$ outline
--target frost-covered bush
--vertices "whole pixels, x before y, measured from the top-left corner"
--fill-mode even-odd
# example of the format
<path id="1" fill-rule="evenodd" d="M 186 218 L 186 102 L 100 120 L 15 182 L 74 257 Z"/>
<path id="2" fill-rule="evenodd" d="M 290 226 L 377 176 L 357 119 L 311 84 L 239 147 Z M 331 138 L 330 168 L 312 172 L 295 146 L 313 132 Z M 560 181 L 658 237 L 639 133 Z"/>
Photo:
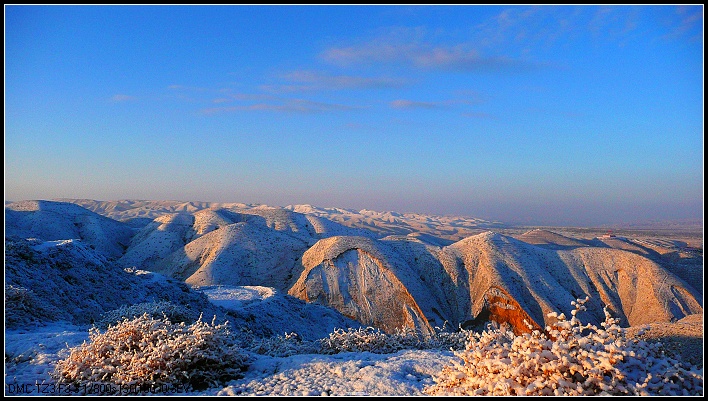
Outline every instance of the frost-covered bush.
<path id="1" fill-rule="evenodd" d="M 467 331 L 449 332 L 438 330 L 434 335 L 424 336 L 412 329 L 406 328 L 391 334 L 386 333 L 372 327 L 363 328 L 335 329 L 328 337 L 313 341 L 304 340 L 296 333 L 288 333 L 263 339 L 252 339 L 249 346 L 249 350 L 255 353 L 278 357 L 284 357 L 299 354 L 334 354 L 344 352 L 368 352 L 381 354 L 392 353 L 406 349 L 463 349 L 471 332 Z"/>
<path id="2" fill-rule="evenodd" d="M 146 390 L 167 386 L 186 385 L 197 390 L 242 377 L 241 372 L 246 369 L 249 359 L 244 351 L 235 346 L 233 336 L 228 329 L 228 323 L 219 324 L 203 322 L 200 318 L 191 325 L 171 323 L 167 318 L 156 319 L 146 314 L 132 320 L 125 319 L 101 333 L 95 326 L 90 330 L 90 341 L 69 350 L 69 356 L 58 362 L 52 375 L 58 382 L 77 385 L 81 388 L 90 388 L 97 383 L 109 383 L 116 386 L 108 387 L 114 391 L 122 386 L 131 386 Z"/>
<path id="3" fill-rule="evenodd" d="M 411 333 L 407 331 L 396 334 L 387 334 L 373 327 L 357 328 L 359 329 L 349 328 L 348 330 L 336 329 L 326 338 L 320 340 L 321 349 L 321 353 L 328 354 L 334 354 L 342 352 L 368 352 L 384 354 L 391 353 L 407 348 L 414 348 L 418 341 Z"/>
<path id="4" fill-rule="evenodd" d="M 298 334 L 293 332 L 268 338 L 252 340 L 249 350 L 255 353 L 277 357 L 285 357 L 298 354 L 312 354 L 321 353 L 318 341 L 307 341 L 302 339 Z"/>
<path id="5" fill-rule="evenodd" d="M 365 351 L 382 354 L 395 352 L 406 349 L 463 349 L 471 332 L 463 330 L 455 332 L 436 331 L 433 335 L 425 336 L 409 328 L 400 329 L 395 333 L 389 334 L 372 327 L 354 329 L 350 328 L 347 330 L 337 329 L 326 338 L 319 340 L 321 349 L 320 353 L 331 354 L 342 352 L 360 352 Z"/>
<path id="6" fill-rule="evenodd" d="M 185 308 L 168 301 L 158 301 L 156 302 L 147 302 L 130 305 L 125 305 L 119 308 L 107 312 L 101 315 L 101 318 L 94 323 L 98 328 L 103 329 L 120 322 L 126 319 L 131 320 L 144 314 L 147 314 L 152 317 L 158 319 L 164 317 L 174 323 L 184 322 L 191 323 L 195 317 Z"/>
<path id="7" fill-rule="evenodd" d="M 447 331 L 444 324 L 443 328 L 435 327 L 435 331 L 433 335 L 422 338 L 421 342 L 422 344 L 421 349 L 460 350 L 465 349 L 468 340 L 473 331 L 471 330 L 466 330 L 459 327 L 457 331 Z"/>
<path id="8" fill-rule="evenodd" d="M 660 344 L 651 344 L 644 341 L 627 339 L 623 330 L 605 309 L 605 319 L 600 328 L 590 324 L 584 325 L 575 317 L 579 311 L 585 310 L 586 298 L 573 303 L 575 308 L 569 321 L 564 315 L 548 314 L 558 320 L 554 326 L 546 328 L 547 333 L 536 331 L 516 336 L 510 331 L 502 329 L 489 330 L 472 334 L 465 350 L 455 353 L 463 362 L 447 367 L 435 378 L 436 384 L 424 390 L 429 395 L 691 395 L 702 394 L 703 384 L 702 371 L 663 354 Z"/>

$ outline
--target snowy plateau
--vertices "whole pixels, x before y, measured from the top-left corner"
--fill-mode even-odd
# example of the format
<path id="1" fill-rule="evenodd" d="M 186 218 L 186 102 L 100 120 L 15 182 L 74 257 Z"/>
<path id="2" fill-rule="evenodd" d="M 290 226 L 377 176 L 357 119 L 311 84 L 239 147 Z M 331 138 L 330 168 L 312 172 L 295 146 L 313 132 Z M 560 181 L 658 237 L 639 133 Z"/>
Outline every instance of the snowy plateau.
<path id="1" fill-rule="evenodd" d="M 703 395 L 703 229 L 613 229 L 522 227 L 463 216 L 442 216 L 296 205 L 281 207 L 236 203 L 122 200 L 59 199 L 5 202 L 5 395 L 246 395 L 347 396 L 496 395 Z"/>

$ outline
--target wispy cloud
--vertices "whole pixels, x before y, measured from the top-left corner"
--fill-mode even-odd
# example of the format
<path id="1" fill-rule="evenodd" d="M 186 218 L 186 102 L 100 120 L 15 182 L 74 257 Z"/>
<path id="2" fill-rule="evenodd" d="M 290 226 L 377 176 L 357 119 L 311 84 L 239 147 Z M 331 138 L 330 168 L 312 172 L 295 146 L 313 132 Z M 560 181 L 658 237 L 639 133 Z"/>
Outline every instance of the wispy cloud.
<path id="1" fill-rule="evenodd" d="M 262 85 L 259 89 L 269 92 L 281 93 L 287 92 L 358 89 L 396 89 L 405 86 L 408 82 L 403 79 L 387 77 L 373 77 L 342 75 L 331 75 L 321 72 L 305 70 L 295 71 L 282 75 L 282 79 L 288 82 L 287 84 L 271 85 Z"/>
<path id="2" fill-rule="evenodd" d="M 673 25 L 670 32 L 665 37 L 669 39 L 674 39 L 686 36 L 688 36 L 690 40 L 702 40 L 703 16 L 703 7 L 699 6 L 679 6 L 676 9 Z"/>
<path id="3" fill-rule="evenodd" d="M 434 109 L 442 107 L 441 103 L 427 102 L 413 101 L 409 100 L 399 99 L 400 100 L 395 100 L 389 103 L 390 107 L 396 109 Z"/>
<path id="4" fill-rule="evenodd" d="M 117 94 L 113 96 L 112 95 L 111 100 L 114 102 L 121 102 L 132 101 L 137 99 L 136 97 L 124 94 Z"/>
<path id="5" fill-rule="evenodd" d="M 228 95 L 213 99 L 212 103 L 218 104 L 223 103 L 227 103 L 237 101 L 257 101 L 261 102 L 278 100 L 278 98 L 274 96 L 268 94 L 264 94 L 238 93 Z"/>
<path id="6" fill-rule="evenodd" d="M 571 38 L 583 29 L 584 23 L 579 22 L 583 17 L 584 11 L 583 7 L 565 6 L 560 7 L 552 6 L 536 6 L 524 7 L 514 6 L 501 11 L 496 15 L 475 25 L 470 33 L 471 40 L 483 49 L 493 49 L 511 46 L 522 54 L 532 53 L 536 48 L 546 49 L 555 45 L 558 41 Z"/>
<path id="7" fill-rule="evenodd" d="M 321 58 L 330 63 L 341 66 L 347 66 L 359 64 L 370 64 L 379 63 L 408 65 L 418 69 L 439 70 L 474 71 L 487 70 L 492 71 L 526 69 L 536 67 L 536 63 L 507 56 L 485 56 L 471 43 L 461 43 L 454 45 L 438 45 L 413 38 L 407 42 L 399 35 L 376 39 L 372 41 L 352 46 L 334 47 L 328 49 L 321 53 Z"/>
<path id="8" fill-rule="evenodd" d="M 279 103 L 260 103 L 249 105 L 240 105 L 228 107 L 219 107 L 203 109 L 201 112 L 208 115 L 230 112 L 265 111 L 293 113 L 309 114 L 356 110 L 363 107 L 331 103 L 327 103 L 312 101 L 304 99 L 287 99 Z"/>

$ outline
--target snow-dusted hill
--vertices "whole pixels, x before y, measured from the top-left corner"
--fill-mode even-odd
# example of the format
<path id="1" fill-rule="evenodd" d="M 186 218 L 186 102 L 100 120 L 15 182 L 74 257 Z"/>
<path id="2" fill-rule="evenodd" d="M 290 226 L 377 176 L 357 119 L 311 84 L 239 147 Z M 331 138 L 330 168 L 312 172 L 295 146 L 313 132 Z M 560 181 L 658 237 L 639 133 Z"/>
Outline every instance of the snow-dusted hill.
<path id="1" fill-rule="evenodd" d="M 186 280 L 184 270 L 208 276 L 194 282 L 203 285 L 228 284 L 234 285 L 251 276 L 246 271 L 246 263 L 267 270 L 274 268 L 265 261 L 283 250 L 276 248 L 282 243 L 292 243 L 282 256 L 291 259 L 290 264 L 300 258 L 306 247 L 315 243 L 318 239 L 334 235 L 355 235 L 363 232 L 374 237 L 373 233 L 347 227 L 316 216 L 305 215 L 282 209 L 266 208 L 236 209 L 210 208 L 197 211 L 164 214 L 145 226 L 134 236 L 126 253 L 119 261 L 121 266 L 173 272 Z M 291 275 L 296 273 L 289 271 L 279 278 L 280 266 L 276 266 L 276 271 L 269 271 L 268 276 L 277 277 L 269 281 L 247 282 L 248 285 L 267 285 L 276 283 L 277 288 L 284 289 L 283 282 L 290 282 Z M 220 230 L 239 223 L 247 225 L 249 234 L 235 238 L 228 237 L 229 230 Z M 209 248 L 220 250 L 207 258 L 196 253 L 209 252 Z M 233 253 L 239 247 L 250 251 L 236 258 Z M 245 279 L 239 279 L 236 270 L 246 274 Z M 222 251 L 230 248 L 229 252 Z M 229 271 L 224 273 L 221 269 Z"/>
<path id="2" fill-rule="evenodd" d="M 464 216 L 443 216 L 412 213 L 401 213 L 390 211 L 376 211 L 364 209 L 359 211 L 339 208 L 326 208 L 309 205 L 289 205 L 284 208 L 300 213 L 322 217 L 349 227 L 366 229 L 375 232 L 381 236 L 394 235 L 405 235 L 413 233 L 421 233 L 455 241 L 491 229 L 505 227 L 503 223 L 490 221 Z"/>
<path id="3" fill-rule="evenodd" d="M 202 311 L 206 316 L 220 314 L 203 295 L 190 291 L 183 282 L 145 271 L 127 271 L 118 267 L 86 244 L 78 240 L 48 241 L 17 239 L 5 239 L 5 322 L 7 327 L 24 327 L 28 325 L 59 321 L 83 325 L 96 322 L 105 313 L 118 308 L 139 303 L 167 301 L 184 308 L 196 319 Z"/>
<path id="4" fill-rule="evenodd" d="M 272 287 L 254 286 L 237 286 L 219 285 L 217 286 L 199 286 L 194 288 L 208 296 L 209 300 L 213 303 L 228 310 L 232 321 L 237 327 L 248 329 L 251 333 L 259 337 L 264 338 L 296 332 L 301 339 L 311 341 L 326 337 L 336 329 L 359 328 L 361 324 L 344 316 L 333 309 L 318 304 L 308 303 L 279 291 Z"/>
<path id="5" fill-rule="evenodd" d="M 565 250 L 555 250 L 538 247 L 494 232 L 486 232 L 441 248 L 425 244 L 421 241 L 396 239 L 378 241 L 356 237 L 335 237 L 319 241 L 303 255 L 304 272 L 289 293 L 306 300 L 332 306 L 344 314 L 389 331 L 401 326 L 427 331 L 445 321 L 454 325 L 472 325 L 490 320 L 510 323 L 517 332 L 528 331 L 525 321 L 535 328 L 542 328 L 556 321 L 547 315 L 552 312 L 569 314 L 571 302 L 589 295 L 590 321 L 597 325 L 605 318 L 601 310 L 605 305 L 625 326 L 656 322 L 670 322 L 703 311 L 701 294 L 679 278 L 649 259 L 623 250 L 582 246 Z"/>
<path id="6" fill-rule="evenodd" d="M 432 328 L 419 305 L 421 304 L 428 309 L 434 308 L 416 271 L 405 263 L 385 242 L 372 240 L 364 237 L 332 237 L 320 241 L 304 253 L 302 262 L 305 270 L 288 293 L 310 302 L 316 302 L 333 307 L 342 313 L 368 325 L 380 328 L 393 333 L 397 328 L 408 327 L 414 328 L 426 333 L 432 333 Z"/>
<path id="7" fill-rule="evenodd" d="M 208 233 L 187 244 L 151 266 L 151 270 L 183 280 L 192 285 L 260 285 L 285 290 L 296 280 L 302 270 L 300 259 L 302 254 L 308 247 L 308 242 L 295 236 L 259 224 L 242 222 L 228 225 Z"/>
<path id="8" fill-rule="evenodd" d="M 601 309 L 605 305 L 618 317 L 624 326 L 641 324 L 653 321 L 672 321 L 694 313 L 702 313 L 702 298 L 697 291 L 659 265 L 644 257 L 623 250 L 588 247 L 582 247 L 566 250 L 550 250 L 531 245 L 504 235 L 488 232 L 459 242 L 442 250 L 454 258 L 441 258 L 449 272 L 457 265 L 459 274 L 468 275 L 472 316 L 488 313 L 500 320 L 511 320 L 515 327 L 523 328 L 523 318 L 540 328 L 554 322 L 546 314 L 554 311 L 569 314 L 568 306 L 572 300 L 589 296 L 588 308 L 596 317 L 598 324 L 602 319 Z"/>
<path id="9" fill-rule="evenodd" d="M 77 204 L 104 216 L 138 226 L 146 224 L 152 219 L 168 214 L 185 212 L 192 213 L 207 209 L 226 209 L 240 213 L 258 214 L 274 223 L 279 220 L 287 225 L 280 211 L 285 210 L 307 215 L 311 226 L 317 227 L 320 223 L 312 218 L 326 218 L 320 230 L 327 230 L 327 236 L 344 235 L 373 236 L 382 237 L 389 235 L 405 235 L 413 233 L 421 233 L 448 240 L 456 241 L 488 230 L 506 227 L 504 223 L 465 216 L 443 216 L 414 213 L 401 213 L 392 211 L 354 210 L 349 209 L 320 207 L 311 205 L 289 205 L 281 208 L 258 204 L 203 202 L 132 200 L 104 201 L 85 199 L 71 199 L 63 198 L 58 200 Z M 355 230 L 343 231 L 342 226 Z M 330 222 L 338 223 L 335 227 Z M 300 228 L 302 223 L 295 223 Z"/>
<path id="10" fill-rule="evenodd" d="M 134 232 L 129 226 L 98 214 L 71 203 L 39 200 L 23 201 L 8 204 L 5 208 L 5 235 L 23 238 L 38 238 L 45 241 L 79 239 L 93 247 L 100 253 L 109 258 L 117 258 L 123 254 Z"/>
<path id="11" fill-rule="evenodd" d="M 551 249 L 565 249 L 589 246 L 587 243 L 571 238 L 559 234 L 545 229 L 533 229 L 517 237 L 516 238 L 527 243 L 532 244 Z"/>
<path id="12" fill-rule="evenodd" d="M 163 215 L 183 212 L 192 213 L 206 209 L 232 208 L 235 209 L 248 209 L 260 206 L 241 203 L 225 203 L 185 201 L 153 200 L 127 200 L 105 201 L 86 199 L 77 199 L 61 198 L 57 201 L 74 203 L 94 212 L 118 221 L 127 221 L 137 219 L 147 219 L 152 220 Z"/>
<path id="13" fill-rule="evenodd" d="M 88 325 L 130 310 L 142 310 L 151 305 L 166 305 L 165 313 L 187 311 L 191 317 L 217 315 L 219 321 L 228 320 L 253 359 L 245 377 L 192 395 L 316 395 L 421 395 L 445 365 L 459 364 L 459 358 L 446 350 L 409 350 L 387 355 L 356 352 L 275 356 L 301 347 L 299 353 L 311 352 L 309 341 L 325 338 L 337 328 L 376 326 L 390 332 L 406 326 L 431 335 L 437 327 L 481 327 L 489 320 L 510 323 L 517 332 L 527 330 L 526 322 L 539 329 L 557 320 L 550 312 L 571 313 L 571 301 L 588 296 L 582 320 L 596 325 L 603 321 L 603 305 L 637 336 L 668 341 L 677 353 L 702 367 L 702 264 L 692 257 L 689 264 L 671 256 L 686 244 L 659 239 L 644 241 L 623 237 L 577 239 L 545 230 L 529 231 L 515 238 L 486 230 L 496 224 L 475 219 L 322 208 L 304 205 L 282 208 L 234 203 L 75 200 L 71 202 L 27 201 L 6 204 L 5 277 L 6 395 L 23 383 L 34 391 L 36 382 L 53 383 L 48 373 L 66 353 L 60 350 L 65 344 L 78 345 L 88 337 Z M 653 375 L 681 395 L 674 376 L 661 377 L 666 368 L 654 368 Z M 270 352 L 266 355 L 254 351 L 260 343 Z M 129 223 L 122 223 L 95 213 L 108 215 Z M 647 323 L 649 335 L 638 329 Z M 292 331 L 300 336 L 282 336 Z"/>

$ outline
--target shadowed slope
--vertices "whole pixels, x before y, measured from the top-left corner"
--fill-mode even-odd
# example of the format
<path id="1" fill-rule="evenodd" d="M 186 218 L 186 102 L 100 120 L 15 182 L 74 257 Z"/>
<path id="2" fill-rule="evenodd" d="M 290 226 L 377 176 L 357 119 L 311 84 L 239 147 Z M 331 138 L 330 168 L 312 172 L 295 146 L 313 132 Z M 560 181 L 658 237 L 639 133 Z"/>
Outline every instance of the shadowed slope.
<path id="1" fill-rule="evenodd" d="M 130 227 L 120 222 L 107 218 L 77 205 L 69 203 L 40 200 L 15 202 L 5 206 L 5 236 L 15 236 L 23 238 L 37 238 L 47 241 L 57 240 L 78 239 L 91 246 L 104 256 L 113 259 L 120 257 L 125 250 L 134 232 Z"/>

